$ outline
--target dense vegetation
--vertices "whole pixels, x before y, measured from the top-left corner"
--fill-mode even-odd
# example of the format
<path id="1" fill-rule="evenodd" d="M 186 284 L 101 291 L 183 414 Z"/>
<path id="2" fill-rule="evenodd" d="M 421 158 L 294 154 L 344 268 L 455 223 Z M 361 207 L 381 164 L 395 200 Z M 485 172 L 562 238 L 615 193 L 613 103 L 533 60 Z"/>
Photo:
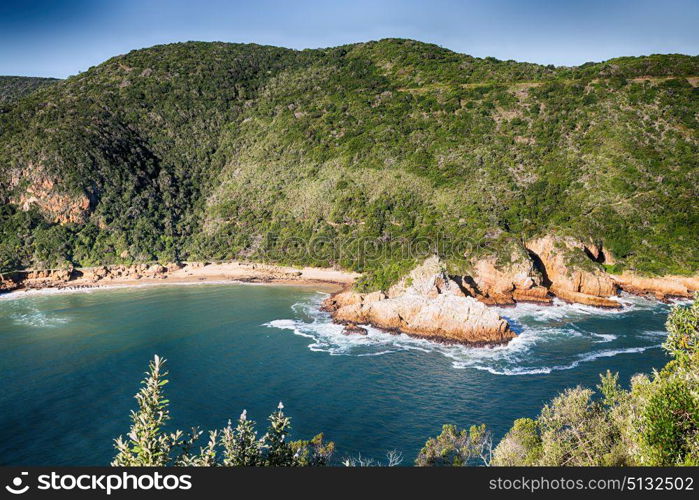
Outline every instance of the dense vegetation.
<path id="1" fill-rule="evenodd" d="M 690 307 L 675 306 L 667 321 L 668 336 L 663 346 L 671 358 L 666 366 L 650 375 L 640 374 L 633 377 L 630 390 L 625 390 L 618 384 L 618 374 L 607 373 L 600 378 L 599 393 L 580 387 L 565 390 L 544 407 L 537 419 L 523 418 L 516 420 L 510 430 L 494 448 L 491 432 L 483 424 L 460 430 L 454 425 L 445 425 L 440 435 L 427 441 L 414 463 L 419 466 L 453 466 L 474 465 L 511 466 L 660 466 L 699 465 L 699 295 Z M 200 446 L 198 442 L 203 433 L 196 428 L 190 433 L 165 430 L 170 417 L 163 389 L 167 382 L 164 361 L 157 356 L 150 364 L 142 388 L 136 396 L 139 408 L 131 414 L 132 425 L 126 441 L 120 437 L 114 442 L 118 453 L 111 465 L 130 466 L 199 465 L 204 466 L 321 466 L 330 464 L 335 443 L 325 441 L 322 433 L 307 441 L 289 441 L 290 419 L 284 415 L 282 403 L 270 416 L 268 431 L 258 439 L 254 424 L 243 410 L 235 428 L 230 422 L 221 431 L 209 431 L 206 445 Z M 390 452 L 386 464 L 359 458 L 342 460 L 344 465 L 398 465 L 401 460 L 400 453 Z"/>
<path id="2" fill-rule="evenodd" d="M 664 466 L 699 465 L 699 295 L 690 307 L 675 307 L 667 321 L 668 336 L 663 346 L 672 359 L 666 366 L 650 375 L 640 374 L 632 377 L 630 390 L 623 390 L 618 383 L 618 374 L 606 373 L 597 388 L 599 392 L 580 387 L 566 390 L 544 407 L 537 419 L 523 418 L 518 420 L 493 450 L 491 436 L 485 426 L 471 426 L 469 430 L 460 430 L 453 425 L 445 425 L 440 435 L 427 441 L 416 461 L 416 465 L 465 465 L 477 462 L 498 466 Z"/>
<path id="3" fill-rule="evenodd" d="M 367 273 L 366 288 L 385 287 L 421 257 L 436 250 L 454 267 L 467 265 L 463 257 L 507 247 L 503 242 L 555 231 L 601 240 L 624 266 L 646 273 L 692 273 L 699 267 L 697 189 L 699 178 L 699 57 L 668 55 L 617 59 L 570 68 L 476 58 L 415 41 L 392 39 L 325 49 L 298 51 L 253 45 L 194 42 L 153 47 L 114 58 L 83 73 L 26 95 L 0 114 L 0 221 L 0 271 L 27 266 L 86 265 L 153 260 L 245 258 L 297 264 L 336 265 Z"/>
<path id="4" fill-rule="evenodd" d="M 38 89 L 57 82 L 59 80 L 52 78 L 32 77 L 10 76 L 0 76 L 0 114 L 4 106 Z"/>

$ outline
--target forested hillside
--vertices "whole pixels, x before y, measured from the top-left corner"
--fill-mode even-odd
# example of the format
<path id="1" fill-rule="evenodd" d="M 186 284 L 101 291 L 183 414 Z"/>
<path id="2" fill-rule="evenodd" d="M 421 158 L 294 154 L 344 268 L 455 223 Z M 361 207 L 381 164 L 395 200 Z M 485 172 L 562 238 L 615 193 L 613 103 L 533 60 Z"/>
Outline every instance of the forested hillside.
<path id="1" fill-rule="evenodd" d="M 467 266 L 469 258 L 479 253 L 508 253 L 509 243 L 551 232 L 601 241 L 623 267 L 647 274 L 692 273 L 699 268 L 697 193 L 699 175 L 699 56 L 674 55 L 622 58 L 570 68 L 476 58 L 415 41 L 393 39 L 326 49 L 297 51 L 253 45 L 195 42 L 158 46 L 116 57 L 83 73 L 38 90 L 3 108 L 0 118 L 0 269 L 160 260 L 245 258 L 299 264 L 336 265 L 368 273 L 367 287 L 385 287 L 419 258 L 437 250 L 452 267 Z"/>
<path id="2" fill-rule="evenodd" d="M 0 76 L 0 107 L 9 103 L 13 102 L 37 89 L 53 84 L 59 80 L 52 78 L 31 77 L 11 76 Z"/>

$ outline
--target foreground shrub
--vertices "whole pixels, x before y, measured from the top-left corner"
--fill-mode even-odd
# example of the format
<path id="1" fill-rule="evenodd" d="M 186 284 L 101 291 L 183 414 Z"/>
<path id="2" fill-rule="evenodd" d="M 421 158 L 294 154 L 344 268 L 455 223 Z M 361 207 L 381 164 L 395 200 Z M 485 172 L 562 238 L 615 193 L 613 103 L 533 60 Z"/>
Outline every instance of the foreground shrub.
<path id="1" fill-rule="evenodd" d="M 699 456 L 697 446 L 697 438 L 699 434 L 699 399 L 692 392 L 689 385 L 683 380 L 674 377 L 668 380 L 659 380 L 642 413 L 640 438 L 645 464 L 662 466 L 675 465 L 691 465 L 699 463 Z"/>
<path id="2" fill-rule="evenodd" d="M 242 412 L 234 429 L 230 421 L 225 429 L 209 431 L 207 444 L 196 450 L 196 446 L 203 432 L 195 428 L 189 434 L 179 430 L 167 433 L 164 428 L 170 418 L 168 407 L 169 401 L 163 396 L 163 388 L 168 382 L 164 368 L 165 360 L 156 355 L 142 383 L 142 387 L 136 396 L 139 410 L 131 412 L 131 428 L 125 441 L 121 436 L 114 441 L 118 453 L 111 464 L 115 466 L 322 466 L 327 464 L 334 450 L 334 442 L 325 442 L 322 433 L 307 441 L 290 442 L 288 438 L 292 420 L 283 413 L 283 404 L 279 403 L 278 409 L 270 415 L 268 431 L 258 440 L 255 423 L 247 418 L 247 411 Z"/>
<path id="3" fill-rule="evenodd" d="M 536 465 L 541 457 L 542 449 L 542 440 L 539 434 L 537 421 L 527 418 L 520 418 L 515 421 L 513 426 L 500 442 L 494 450 L 491 464 L 495 466 L 517 466 L 515 465 L 527 466 Z"/>
<path id="4" fill-rule="evenodd" d="M 565 390 L 544 407 L 537 419 L 518 419 L 488 457 L 488 450 L 474 445 L 471 435 L 452 426 L 445 426 L 440 436 L 428 440 L 416 461 L 416 465 L 468 465 L 482 452 L 482 463 L 500 466 L 608 466 L 639 465 L 656 466 L 699 465 L 699 296 L 690 307 L 675 306 L 667 319 L 668 338 L 662 346 L 672 358 L 663 369 L 649 375 L 637 375 L 632 378 L 630 390 L 625 390 L 618 384 L 618 374 L 606 373 L 597 387 L 598 392 L 580 387 Z M 478 427 L 479 435 L 486 435 L 485 425 Z"/>
<path id="5" fill-rule="evenodd" d="M 699 350 L 699 299 L 695 299 L 693 303 L 689 308 L 675 308 L 669 317 L 666 326 L 667 326 L 668 336 L 663 346 L 672 356 L 680 360 L 684 361 L 696 354 Z"/>
<path id="6" fill-rule="evenodd" d="M 418 455 L 415 463 L 419 466 L 459 466 L 468 465 L 477 460 L 481 461 L 485 465 L 489 465 L 492 445 L 492 438 L 485 425 L 472 426 L 467 430 L 459 430 L 455 425 L 444 425 L 441 434 L 435 438 L 429 439 Z"/>

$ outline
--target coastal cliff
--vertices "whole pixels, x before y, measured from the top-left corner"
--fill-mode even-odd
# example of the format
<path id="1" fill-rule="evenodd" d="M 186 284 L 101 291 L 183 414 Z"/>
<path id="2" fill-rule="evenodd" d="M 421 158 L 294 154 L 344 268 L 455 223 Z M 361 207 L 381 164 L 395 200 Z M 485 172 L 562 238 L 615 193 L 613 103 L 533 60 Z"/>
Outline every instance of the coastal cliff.
<path id="1" fill-rule="evenodd" d="M 471 270 L 463 275 L 447 277 L 453 281 L 459 281 L 465 293 L 489 305 L 513 305 L 520 302 L 550 303 L 555 296 L 566 302 L 609 308 L 620 308 L 620 303 L 613 298 L 621 291 L 665 301 L 674 298 L 691 298 L 699 289 L 699 275 L 689 276 L 670 275 L 650 277 L 641 275 L 631 270 L 620 273 L 609 273 L 603 264 L 615 264 L 614 256 L 600 244 L 570 237 L 550 234 L 521 243 L 513 240 L 508 243 L 509 260 L 503 263 L 493 255 L 472 260 Z"/>
<path id="2" fill-rule="evenodd" d="M 607 308 L 621 308 L 621 303 L 614 298 L 621 291 L 663 300 L 678 297 L 688 298 L 699 289 L 699 276 L 690 277 L 674 276 L 647 278 L 628 272 L 616 275 L 607 273 L 601 262 L 614 260 L 611 254 L 598 244 L 555 235 L 548 235 L 523 243 L 508 241 L 510 258 L 504 262 L 492 256 L 472 260 L 469 273 L 463 274 L 449 273 L 445 264 L 436 256 L 430 257 L 413 269 L 385 292 L 362 293 L 347 291 L 333 295 L 324 301 L 322 308 L 330 313 L 336 322 L 347 325 L 347 334 L 362 330 L 356 325 L 367 324 L 390 331 L 398 331 L 414 336 L 479 346 L 506 343 L 515 336 L 505 319 L 501 318 L 489 305 L 513 305 L 519 302 L 551 303 L 555 297 L 567 302 Z"/>
<path id="3" fill-rule="evenodd" d="M 461 277 L 461 281 L 470 295 L 489 305 L 512 305 L 518 302 L 550 303 L 552 299 L 545 284 L 545 279 L 541 269 L 535 264 L 526 248 L 517 241 L 511 240 L 501 252 L 509 258 L 505 262 L 496 255 L 487 255 L 481 258 L 471 259 L 471 272 Z"/>
<path id="4" fill-rule="evenodd" d="M 551 236 L 548 236 L 527 242 L 526 246 L 534 259 L 539 261 L 545 274 L 545 278 L 551 293 L 566 301 L 602 307 L 615 308 L 621 307 L 619 303 L 608 298 L 617 294 L 618 288 L 614 280 L 594 261 L 587 254 L 585 244 L 572 238 L 558 238 Z"/>
<path id="5" fill-rule="evenodd" d="M 699 275 L 691 276 L 676 276 L 650 277 L 638 276 L 631 273 L 624 273 L 617 275 L 611 275 L 611 277 L 622 290 L 638 295 L 651 296 L 659 300 L 665 300 L 676 297 L 683 298 L 689 298 L 693 296 L 695 292 L 699 291 Z"/>
<path id="6" fill-rule="evenodd" d="M 513 304 L 513 295 L 531 297 L 540 302 L 550 302 L 546 289 L 540 286 L 541 278 L 532 267 L 514 265 L 502 270 L 496 268 L 494 261 L 490 259 L 476 263 L 477 274 L 470 276 L 449 275 L 443 262 L 436 256 L 432 256 L 413 269 L 385 292 L 360 293 L 353 291 L 346 291 L 333 295 L 324 301 L 323 309 L 331 313 L 334 321 L 350 326 L 350 333 L 357 324 L 368 324 L 385 330 L 402 332 L 416 337 L 475 346 L 499 345 L 508 342 L 516 336 L 507 322 L 488 306 L 494 304 Z"/>
<path id="7" fill-rule="evenodd" d="M 465 293 L 489 305 L 513 305 L 518 302 L 551 303 L 554 296 L 568 302 L 618 309 L 620 303 L 610 298 L 618 293 L 619 283 L 608 274 L 588 249 L 593 243 L 585 243 L 569 237 L 547 235 L 523 243 L 516 240 L 509 240 L 499 252 L 506 255 L 507 259 L 492 255 L 472 259 L 470 269 L 463 275 L 452 278 L 461 283 Z"/>

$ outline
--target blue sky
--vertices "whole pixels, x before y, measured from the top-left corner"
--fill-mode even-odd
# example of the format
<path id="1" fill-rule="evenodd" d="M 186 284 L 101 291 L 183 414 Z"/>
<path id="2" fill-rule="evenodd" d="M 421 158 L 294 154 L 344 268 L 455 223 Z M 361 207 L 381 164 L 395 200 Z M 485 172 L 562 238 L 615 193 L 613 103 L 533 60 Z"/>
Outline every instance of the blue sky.
<path id="1" fill-rule="evenodd" d="M 572 65 L 619 56 L 677 52 L 695 55 L 699 54 L 699 0 L 577 0 L 489 0 L 373 1 L 291 0 L 286 2 L 265 0 L 203 0 L 195 1 L 173 0 L 27 0 L 23 1 L 1 0 L 0 5 L 0 74 L 65 77 L 80 72 L 115 55 L 161 43 L 190 40 L 252 42 L 296 48 L 317 48 L 390 37 L 411 38 L 438 44 L 456 51 L 482 57 L 489 56 L 548 64 Z"/>

